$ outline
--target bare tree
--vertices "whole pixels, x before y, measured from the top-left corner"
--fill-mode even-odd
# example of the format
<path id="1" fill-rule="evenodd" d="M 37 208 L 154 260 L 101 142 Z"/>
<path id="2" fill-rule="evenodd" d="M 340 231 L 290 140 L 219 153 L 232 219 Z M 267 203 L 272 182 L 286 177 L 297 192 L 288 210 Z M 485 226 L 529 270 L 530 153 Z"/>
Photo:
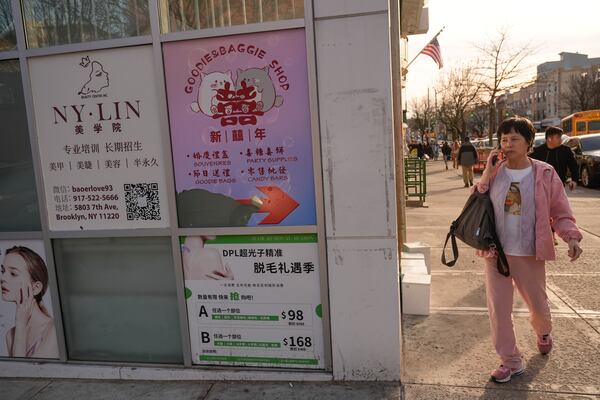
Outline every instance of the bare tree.
<path id="1" fill-rule="evenodd" d="M 568 92 L 563 96 L 569 107 L 571 112 L 582 111 L 598 108 L 600 108 L 600 82 L 599 77 L 589 72 L 585 72 L 577 76 L 572 76 L 568 85 Z"/>
<path id="2" fill-rule="evenodd" d="M 490 141 L 496 126 L 496 114 L 495 103 L 497 95 L 520 87 L 524 84 L 519 81 L 526 69 L 525 60 L 535 52 L 529 44 L 519 47 L 514 47 L 510 45 L 509 35 L 507 29 L 504 29 L 499 32 L 497 37 L 482 45 L 475 46 L 481 51 L 481 56 L 478 60 L 477 73 L 479 76 L 487 97 L 489 133 Z"/>
<path id="3" fill-rule="evenodd" d="M 452 69 L 438 83 L 437 91 L 441 96 L 441 104 L 439 112 L 440 119 L 451 133 L 454 140 L 466 133 L 469 111 L 481 103 L 481 98 L 483 86 L 477 79 L 477 76 L 473 67 L 467 66 Z"/>
<path id="4" fill-rule="evenodd" d="M 471 131 L 476 131 L 480 138 L 483 134 L 488 122 L 488 109 L 486 103 L 481 102 L 481 103 L 475 105 L 470 109 L 468 110 L 467 125 L 467 129 Z"/>
<path id="5" fill-rule="evenodd" d="M 436 112 L 434 108 L 431 104 L 427 96 L 419 98 L 413 98 L 411 101 L 412 118 L 409 120 L 409 124 L 412 129 L 419 132 L 422 140 L 425 134 L 430 130 L 434 121 Z"/>

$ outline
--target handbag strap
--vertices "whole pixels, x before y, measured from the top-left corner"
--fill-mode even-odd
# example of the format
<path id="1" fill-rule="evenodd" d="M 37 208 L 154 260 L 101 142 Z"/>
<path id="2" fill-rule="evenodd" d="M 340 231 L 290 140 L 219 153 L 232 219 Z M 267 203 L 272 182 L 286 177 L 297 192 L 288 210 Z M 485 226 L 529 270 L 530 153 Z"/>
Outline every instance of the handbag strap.
<path id="1" fill-rule="evenodd" d="M 497 239 L 495 239 L 496 249 L 498 254 L 497 261 L 497 269 L 499 273 L 507 277 L 510 276 L 510 272 L 509 268 L 508 261 L 501 245 Z"/>
<path id="2" fill-rule="evenodd" d="M 459 254 L 458 247 L 456 242 L 456 238 L 452 229 L 451 228 L 447 235 L 442 251 L 441 262 L 448 267 L 453 267 L 457 261 Z M 453 255 L 453 261 L 447 261 L 445 253 L 449 238 L 451 239 L 451 243 Z"/>

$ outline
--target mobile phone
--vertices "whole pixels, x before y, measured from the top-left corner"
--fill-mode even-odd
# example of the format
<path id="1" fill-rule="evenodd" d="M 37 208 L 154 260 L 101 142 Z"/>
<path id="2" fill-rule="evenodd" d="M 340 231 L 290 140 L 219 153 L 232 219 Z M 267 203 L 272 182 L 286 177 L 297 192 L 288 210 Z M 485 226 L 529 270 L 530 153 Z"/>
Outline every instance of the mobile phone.
<path id="1" fill-rule="evenodd" d="M 498 160 L 498 156 L 496 155 L 492 157 L 492 166 L 495 166 L 497 164 Z M 501 150 L 501 145 L 502 144 L 498 143 L 497 149 Z"/>

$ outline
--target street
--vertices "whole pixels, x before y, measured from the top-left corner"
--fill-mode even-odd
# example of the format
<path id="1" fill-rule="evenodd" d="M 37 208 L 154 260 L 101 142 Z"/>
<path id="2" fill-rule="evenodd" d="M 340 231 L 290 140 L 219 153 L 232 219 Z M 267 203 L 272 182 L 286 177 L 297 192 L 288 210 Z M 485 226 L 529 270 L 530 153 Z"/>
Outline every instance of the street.
<path id="1" fill-rule="evenodd" d="M 564 398 L 577 395 L 581 398 L 596 398 L 600 393 L 600 297 L 597 291 L 600 286 L 600 266 L 597 262 L 600 252 L 600 190 L 578 187 L 569 197 L 577 221 L 583 232 L 583 255 L 574 264 L 568 261 L 566 244 L 561 241 L 557 247 L 557 261 L 547 263 L 547 289 L 553 315 L 555 348 L 549 356 L 541 356 L 536 349 L 535 336 L 529 324 L 526 306 L 515 290 L 514 317 L 518 344 L 524 355 L 527 370 L 524 375 L 513 378 L 509 384 L 501 385 L 489 382 L 489 371 L 497 367 L 499 361 L 491 345 L 486 305 L 482 263 L 480 258 L 474 255 L 474 250 L 461 243 L 459 261 L 452 269 L 441 264 L 440 259 L 442 246 L 452 220 L 457 217 L 469 193 L 456 169 L 445 171 L 443 161 L 427 162 L 427 191 L 426 207 L 407 208 L 407 241 L 423 241 L 431 245 L 432 275 L 430 316 L 403 316 L 404 380 L 406 398 L 422 398 L 419 393 L 428 393 L 429 398 L 546 398 Z M 449 247 L 446 255 L 452 257 Z"/>

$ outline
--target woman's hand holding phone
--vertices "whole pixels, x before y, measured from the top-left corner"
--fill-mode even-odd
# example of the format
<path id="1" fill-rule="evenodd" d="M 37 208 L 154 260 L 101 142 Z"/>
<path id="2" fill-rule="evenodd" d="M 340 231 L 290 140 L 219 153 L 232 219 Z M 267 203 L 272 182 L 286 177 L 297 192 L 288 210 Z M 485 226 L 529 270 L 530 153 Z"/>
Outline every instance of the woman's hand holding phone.
<path id="1" fill-rule="evenodd" d="M 495 149 L 491 150 L 487 160 L 485 170 L 487 171 L 491 171 L 497 166 L 499 158 L 502 152 L 499 148 L 493 148 Z"/>

